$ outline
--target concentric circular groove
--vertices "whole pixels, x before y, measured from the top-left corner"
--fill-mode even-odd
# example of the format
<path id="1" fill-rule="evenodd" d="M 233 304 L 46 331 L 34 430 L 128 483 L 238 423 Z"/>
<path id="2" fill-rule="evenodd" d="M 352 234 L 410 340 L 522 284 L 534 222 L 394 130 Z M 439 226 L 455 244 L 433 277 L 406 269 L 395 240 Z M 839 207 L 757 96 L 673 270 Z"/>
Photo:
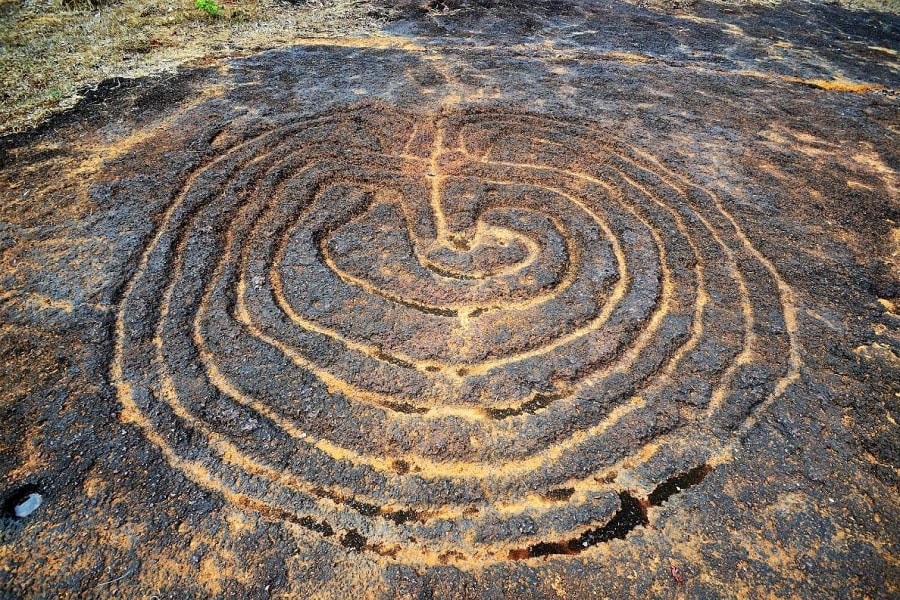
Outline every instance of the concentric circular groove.
<path id="1" fill-rule="evenodd" d="M 608 521 L 618 508 L 621 482 L 649 490 L 676 469 L 709 461 L 726 448 L 760 405 L 779 396 L 800 371 L 791 291 L 715 196 L 662 166 L 657 160 L 582 123 L 493 111 L 424 115 L 398 113 L 382 106 L 365 106 L 314 118 L 287 119 L 225 150 L 190 175 L 168 209 L 124 293 L 117 319 L 117 345 L 111 371 L 128 419 L 136 422 L 176 468 L 235 503 L 323 532 L 354 531 L 374 551 L 404 562 L 506 561 L 511 548 L 579 535 Z"/>

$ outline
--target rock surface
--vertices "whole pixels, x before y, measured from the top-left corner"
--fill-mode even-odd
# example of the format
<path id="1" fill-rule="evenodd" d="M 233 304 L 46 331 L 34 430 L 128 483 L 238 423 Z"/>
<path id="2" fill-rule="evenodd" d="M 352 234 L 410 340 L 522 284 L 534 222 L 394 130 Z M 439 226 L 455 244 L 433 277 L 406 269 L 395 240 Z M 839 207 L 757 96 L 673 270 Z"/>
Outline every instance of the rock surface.
<path id="1" fill-rule="evenodd" d="M 897 17 L 805 4 L 761 8 L 703 5 L 663 13 L 618 3 L 447 3 L 413 6 L 379 38 L 341 39 L 194 66 L 168 78 L 112 82 L 36 132 L 0 140 L 3 185 L 0 294 L 0 494 L 6 508 L 37 492 L 53 501 L 26 520 L 0 519 L 0 591 L 12 597 L 56 596 L 263 597 L 567 598 L 572 597 L 885 597 L 898 593 L 897 270 Z"/>

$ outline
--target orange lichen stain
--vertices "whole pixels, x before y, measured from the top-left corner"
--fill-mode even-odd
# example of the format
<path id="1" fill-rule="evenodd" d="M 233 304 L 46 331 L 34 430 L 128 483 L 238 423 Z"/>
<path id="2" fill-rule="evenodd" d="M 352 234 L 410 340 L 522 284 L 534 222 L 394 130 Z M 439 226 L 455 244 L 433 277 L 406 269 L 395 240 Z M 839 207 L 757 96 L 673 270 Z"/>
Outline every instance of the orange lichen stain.
<path id="1" fill-rule="evenodd" d="M 161 554 L 153 557 L 153 562 L 148 564 L 148 568 L 144 568 L 139 571 L 140 584 L 147 588 L 157 590 L 169 588 L 178 582 L 188 582 L 193 580 L 195 575 L 189 565 L 189 557 L 181 555 L 168 556 Z"/>
<path id="2" fill-rule="evenodd" d="M 749 557 L 762 562 L 779 572 L 785 575 L 796 571 L 796 558 L 794 554 L 781 547 L 776 545 L 760 535 L 755 541 L 753 547 L 748 549 L 748 553 Z"/>
<path id="3" fill-rule="evenodd" d="M 376 36 L 354 36 L 342 37 L 298 38 L 294 40 L 297 45 L 314 46 L 328 46 L 375 49 L 395 49 L 409 51 L 427 51 L 426 47 L 415 43 L 404 37 L 396 36 L 380 35 Z"/>
<path id="4" fill-rule="evenodd" d="M 885 363 L 893 367 L 900 367 L 900 358 L 895 354 L 890 346 L 876 342 L 866 345 L 860 345 L 853 349 L 853 353 L 862 358 L 870 361 L 877 360 Z"/>
<path id="5" fill-rule="evenodd" d="M 744 31 L 739 27 L 731 23 L 723 23 L 722 26 L 722 31 L 728 34 L 741 37 L 744 37 L 745 35 Z"/>
<path id="6" fill-rule="evenodd" d="M 896 308 L 895 303 L 888 299 L 878 298 L 878 303 L 884 307 L 887 311 L 893 314 L 896 314 Z"/>
<path id="7" fill-rule="evenodd" d="M 881 156 L 874 147 L 869 144 L 865 144 L 864 151 L 852 154 L 851 158 L 854 163 L 877 175 L 881 180 L 887 189 L 888 193 L 891 197 L 897 197 L 898 193 L 898 175 L 896 171 L 884 162 Z M 897 230 L 891 233 L 896 245 L 900 246 L 900 234 Z"/>
<path id="8" fill-rule="evenodd" d="M 778 75 L 752 70 L 735 71 L 736 75 L 746 76 L 759 79 L 774 80 L 779 80 L 791 83 L 795 83 L 829 91 L 856 93 L 863 93 L 877 91 L 891 91 L 881 85 L 863 82 L 858 82 L 846 79 L 842 77 L 836 77 L 832 79 L 806 79 L 798 77 Z"/>
<path id="9" fill-rule="evenodd" d="M 889 250 L 889 255 L 885 257 L 888 262 L 893 265 L 894 271 L 895 273 L 900 272 L 900 228 L 896 227 L 893 227 L 890 233 Z"/>
<path id="10" fill-rule="evenodd" d="M 794 514 L 803 509 L 809 505 L 809 498 L 803 494 L 794 492 L 787 492 L 789 493 L 780 494 L 774 503 L 766 507 L 765 511 L 779 513 Z"/>
<path id="11" fill-rule="evenodd" d="M 559 597 L 564 599 L 569 598 L 569 594 L 567 592 L 565 588 L 564 581 L 559 574 L 555 574 L 554 579 L 550 584 Z"/>
<path id="12" fill-rule="evenodd" d="M 853 154 L 852 158 L 855 163 L 864 167 L 881 175 L 885 175 L 893 178 L 897 178 L 897 172 L 887 165 L 875 149 L 870 145 L 866 144 L 866 151 Z"/>
<path id="13" fill-rule="evenodd" d="M 791 135 L 798 141 L 808 144 L 815 144 L 831 146 L 835 146 L 836 145 L 806 132 L 797 130 L 791 130 Z"/>
<path id="14" fill-rule="evenodd" d="M 227 512 L 224 518 L 228 525 L 232 534 L 241 534 L 254 531 L 256 527 L 255 519 L 253 519 L 244 512 L 235 510 Z"/>
<path id="15" fill-rule="evenodd" d="M 28 476 L 40 470 L 46 465 L 46 461 L 42 458 L 35 443 L 40 437 L 38 427 L 29 427 L 23 439 L 25 440 L 25 460 L 17 467 L 7 473 L 6 478 L 9 481 L 14 481 Z"/>
<path id="16" fill-rule="evenodd" d="M 846 182 L 847 186 L 852 189 L 863 189 L 867 191 L 875 191 L 873 187 L 857 181 L 848 179 Z"/>
<path id="17" fill-rule="evenodd" d="M 335 558 L 329 566 L 331 570 L 331 577 L 324 578 L 319 575 L 321 567 L 317 559 L 298 556 L 286 560 L 287 574 L 287 587 L 271 597 L 277 599 L 292 600 L 298 598 L 306 600 L 329 600 L 337 598 L 352 598 L 356 600 L 371 600 L 388 597 L 409 597 L 396 595 L 397 589 L 390 589 L 384 578 L 383 568 L 376 561 Z"/>
<path id="18" fill-rule="evenodd" d="M 894 466 L 889 464 L 884 463 L 880 461 L 872 454 L 868 452 L 864 452 L 864 459 L 870 464 L 893 470 L 895 473 L 900 474 L 900 468 Z M 873 514 L 873 522 L 880 523 L 881 519 L 878 514 Z M 896 423 L 893 424 L 896 426 Z"/>
<path id="19" fill-rule="evenodd" d="M 204 557 L 200 563 L 200 567 L 198 581 L 205 589 L 209 593 L 214 596 L 218 596 L 222 593 L 221 576 L 219 568 L 215 560 L 209 557 Z"/>
<path id="20" fill-rule="evenodd" d="M 139 146 L 145 146 L 154 140 L 158 140 L 168 135 L 174 123 L 182 116 L 183 112 L 178 112 L 147 128 L 139 129 L 121 137 L 94 145 L 86 147 L 87 154 L 75 164 L 69 167 L 70 160 L 65 166 L 66 182 L 80 178 L 89 178 L 102 171 L 105 164 L 120 156 L 132 151 Z M 225 86 L 215 85 L 210 85 L 196 91 L 189 103 L 182 108 L 186 111 L 211 98 L 225 94 Z"/>
<path id="21" fill-rule="evenodd" d="M 102 479 L 94 477 L 85 480 L 83 487 L 85 495 L 89 498 L 95 498 L 106 486 L 106 482 Z"/>
<path id="22" fill-rule="evenodd" d="M 120 550 L 127 551 L 132 549 L 139 545 L 140 541 L 146 537 L 147 531 L 147 524 L 143 523 L 133 523 L 131 522 L 118 526 L 111 520 L 107 526 L 99 531 L 99 538 L 102 545 Z"/>
<path id="23" fill-rule="evenodd" d="M 26 305 L 36 311 L 49 310 L 49 309 L 60 310 L 66 313 L 71 313 L 73 309 L 72 303 L 66 300 L 58 299 L 54 299 L 45 295 L 34 293 L 29 293 Z"/>
<path id="24" fill-rule="evenodd" d="M 797 82 L 822 89 L 832 91 L 861 93 L 880 90 L 884 87 L 873 84 L 856 82 L 840 78 L 830 80 L 820 79 L 797 79 Z"/>
<path id="25" fill-rule="evenodd" d="M 732 462 L 734 459 L 734 448 L 730 446 L 724 449 L 720 452 L 709 458 L 705 463 L 712 469 L 718 466 Z"/>
<path id="26" fill-rule="evenodd" d="M 888 48 L 879 46 L 869 46 L 866 48 L 873 50 L 883 52 L 892 56 L 898 56 L 898 51 L 893 49 Z"/>
<path id="27" fill-rule="evenodd" d="M 768 141 L 783 147 L 788 147 L 795 151 L 810 157 L 815 158 L 834 155 L 840 149 L 837 145 L 800 131 L 793 130 L 776 124 L 771 128 L 761 133 L 760 136 Z M 768 163 L 766 171 L 782 181 L 786 181 L 779 168 Z"/>
<path id="28" fill-rule="evenodd" d="M 652 61 L 653 58 L 642 54 L 626 52 L 609 52 L 603 54 L 602 58 L 614 60 L 628 64 L 646 64 Z"/>
<path id="29" fill-rule="evenodd" d="M 718 22 L 714 19 L 706 17 L 701 17 L 697 15 L 693 14 L 679 14 L 673 16 L 678 19 L 698 23 L 713 24 Z"/>
<path id="30" fill-rule="evenodd" d="M 83 552 L 66 560 L 61 558 L 50 562 L 51 569 L 58 577 L 66 572 L 82 572 L 94 569 L 101 560 L 101 558 L 95 554 L 90 552 Z"/>

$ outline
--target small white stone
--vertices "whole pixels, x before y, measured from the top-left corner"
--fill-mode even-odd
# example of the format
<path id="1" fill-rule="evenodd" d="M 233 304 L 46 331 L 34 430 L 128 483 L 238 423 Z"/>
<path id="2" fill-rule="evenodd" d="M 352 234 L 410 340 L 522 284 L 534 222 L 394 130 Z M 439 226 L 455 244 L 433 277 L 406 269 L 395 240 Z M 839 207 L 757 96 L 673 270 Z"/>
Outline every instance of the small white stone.
<path id="1" fill-rule="evenodd" d="M 32 493 L 22 502 L 14 507 L 14 513 L 17 518 L 23 518 L 28 516 L 36 510 L 42 504 L 42 496 L 37 493 Z"/>

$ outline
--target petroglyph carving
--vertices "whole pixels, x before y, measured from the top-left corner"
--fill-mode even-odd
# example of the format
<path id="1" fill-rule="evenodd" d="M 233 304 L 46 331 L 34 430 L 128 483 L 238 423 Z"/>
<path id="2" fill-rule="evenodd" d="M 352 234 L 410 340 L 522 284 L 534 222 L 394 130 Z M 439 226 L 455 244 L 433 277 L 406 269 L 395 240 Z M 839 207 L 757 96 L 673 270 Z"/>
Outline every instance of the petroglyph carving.
<path id="1" fill-rule="evenodd" d="M 190 175 L 164 215 L 120 301 L 113 373 L 126 418 L 136 422 L 176 469 L 235 503 L 406 562 L 507 561 L 511 548 L 577 536 L 612 519 L 624 485 L 646 492 L 671 474 L 666 465 L 694 466 L 716 459 L 761 405 L 778 399 L 800 370 L 791 291 L 714 195 L 662 165 L 659 160 L 588 124 L 531 114 L 490 111 L 421 115 L 370 105 L 310 118 L 283 118 L 262 133 L 242 137 Z"/>

